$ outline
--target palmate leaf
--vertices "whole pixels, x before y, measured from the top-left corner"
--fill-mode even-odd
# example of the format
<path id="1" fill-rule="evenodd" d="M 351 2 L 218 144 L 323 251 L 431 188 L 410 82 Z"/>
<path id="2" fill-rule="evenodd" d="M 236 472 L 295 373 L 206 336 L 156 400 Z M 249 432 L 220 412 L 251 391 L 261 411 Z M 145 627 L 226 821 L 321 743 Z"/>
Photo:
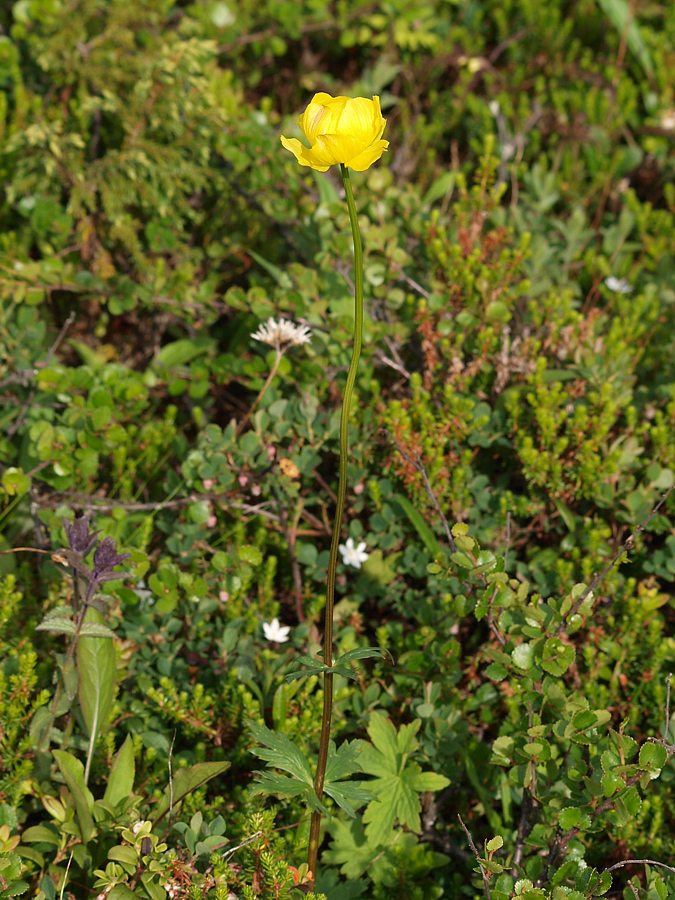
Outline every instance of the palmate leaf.
<path id="1" fill-rule="evenodd" d="M 439 790 L 451 783 L 444 775 L 424 771 L 408 757 L 417 748 L 418 743 L 415 736 L 421 724 L 419 720 L 400 727 L 398 731 L 383 713 L 376 712 L 371 715 L 367 731 L 373 744 L 361 747 L 358 759 L 361 769 L 367 774 L 374 776 L 372 781 L 362 782 L 360 786 L 375 795 L 365 811 L 363 819 L 366 824 L 366 835 L 374 846 L 388 843 L 396 822 L 418 834 L 421 826 L 420 816 L 421 806 L 419 794 L 429 790 Z"/>

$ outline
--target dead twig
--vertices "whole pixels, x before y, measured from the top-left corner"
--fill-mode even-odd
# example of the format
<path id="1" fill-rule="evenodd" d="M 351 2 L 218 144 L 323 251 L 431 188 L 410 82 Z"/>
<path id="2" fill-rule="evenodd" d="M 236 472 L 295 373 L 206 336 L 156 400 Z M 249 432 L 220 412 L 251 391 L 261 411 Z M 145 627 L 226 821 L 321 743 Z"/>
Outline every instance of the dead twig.
<path id="1" fill-rule="evenodd" d="M 470 847 L 479 866 L 483 880 L 485 891 L 486 900 L 491 900 L 491 895 L 488 876 L 482 864 L 480 855 L 477 849 L 470 832 L 459 814 L 457 816 L 461 826 L 465 833 Z"/>
<path id="2" fill-rule="evenodd" d="M 673 489 L 672 486 L 660 499 L 643 522 L 637 525 L 621 545 L 618 550 L 602 570 L 594 576 L 590 583 L 574 603 L 556 630 L 556 635 L 560 635 L 565 630 L 567 623 L 578 611 L 585 601 L 597 588 L 604 579 L 614 568 L 624 554 L 634 548 L 635 540 L 645 529 L 668 499 Z"/>
<path id="3" fill-rule="evenodd" d="M 457 552 L 457 547 L 448 522 L 433 489 L 424 465 L 418 456 L 413 457 L 404 449 L 391 432 L 386 432 L 397 448 L 403 459 L 414 467 L 421 476 L 425 490 L 442 524 L 446 539 L 452 552 Z"/>

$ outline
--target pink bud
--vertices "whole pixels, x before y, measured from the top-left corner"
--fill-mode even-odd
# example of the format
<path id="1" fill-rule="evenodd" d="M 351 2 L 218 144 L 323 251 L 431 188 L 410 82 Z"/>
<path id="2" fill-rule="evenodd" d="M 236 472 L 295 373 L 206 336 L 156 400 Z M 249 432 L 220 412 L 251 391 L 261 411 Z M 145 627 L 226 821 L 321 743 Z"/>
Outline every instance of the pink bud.
<path id="1" fill-rule="evenodd" d="M 215 479 L 204 479 L 203 482 L 203 487 L 205 490 L 209 490 L 213 487 L 215 483 Z"/>
<path id="2" fill-rule="evenodd" d="M 216 526 L 217 522 L 217 517 L 214 515 L 210 515 L 206 521 L 207 527 L 212 528 Z"/>

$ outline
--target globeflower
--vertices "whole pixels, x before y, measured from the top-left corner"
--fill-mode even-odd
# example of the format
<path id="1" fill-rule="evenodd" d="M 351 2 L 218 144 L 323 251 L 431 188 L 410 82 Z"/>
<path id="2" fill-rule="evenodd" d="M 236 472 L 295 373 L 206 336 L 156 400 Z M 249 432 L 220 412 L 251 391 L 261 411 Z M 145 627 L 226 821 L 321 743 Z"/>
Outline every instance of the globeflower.
<path id="1" fill-rule="evenodd" d="M 331 165 L 340 164 L 357 171 L 364 171 L 380 158 L 389 145 L 388 141 L 381 139 L 386 123 L 381 113 L 379 97 L 374 95 L 372 100 L 364 98 L 333 97 L 327 93 L 319 92 L 313 98 L 298 121 L 310 146 L 309 150 L 298 139 L 281 136 L 282 146 L 294 154 L 299 164 L 325 173 Z"/>

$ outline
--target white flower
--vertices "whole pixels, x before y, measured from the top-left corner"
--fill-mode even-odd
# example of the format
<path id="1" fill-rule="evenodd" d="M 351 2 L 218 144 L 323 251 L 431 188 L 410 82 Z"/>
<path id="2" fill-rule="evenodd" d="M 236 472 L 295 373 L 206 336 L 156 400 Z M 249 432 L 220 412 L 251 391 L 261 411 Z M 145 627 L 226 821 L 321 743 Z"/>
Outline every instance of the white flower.
<path id="1" fill-rule="evenodd" d="M 252 333 L 251 337 L 255 340 L 260 341 L 278 349 L 285 345 L 292 346 L 298 346 L 311 342 L 311 331 L 307 326 L 297 325 L 289 320 L 282 318 L 277 321 L 273 318 L 269 318 L 266 322 L 259 326 L 258 330 Z"/>
<path id="2" fill-rule="evenodd" d="M 368 559 L 369 555 L 366 551 L 366 542 L 360 542 L 356 547 L 352 538 L 350 536 L 344 544 L 339 545 L 339 550 L 342 555 L 342 558 L 345 565 L 353 566 L 358 569 Z"/>
<path id="3" fill-rule="evenodd" d="M 632 291 L 632 287 L 625 279 L 612 276 L 608 276 L 604 281 L 605 286 L 612 292 L 623 294 L 630 294 Z"/>
<path id="4" fill-rule="evenodd" d="M 279 620 L 275 617 L 270 623 L 264 622 L 262 626 L 265 638 L 270 642 L 283 643 L 289 640 L 290 626 L 284 626 L 280 624 Z"/>

